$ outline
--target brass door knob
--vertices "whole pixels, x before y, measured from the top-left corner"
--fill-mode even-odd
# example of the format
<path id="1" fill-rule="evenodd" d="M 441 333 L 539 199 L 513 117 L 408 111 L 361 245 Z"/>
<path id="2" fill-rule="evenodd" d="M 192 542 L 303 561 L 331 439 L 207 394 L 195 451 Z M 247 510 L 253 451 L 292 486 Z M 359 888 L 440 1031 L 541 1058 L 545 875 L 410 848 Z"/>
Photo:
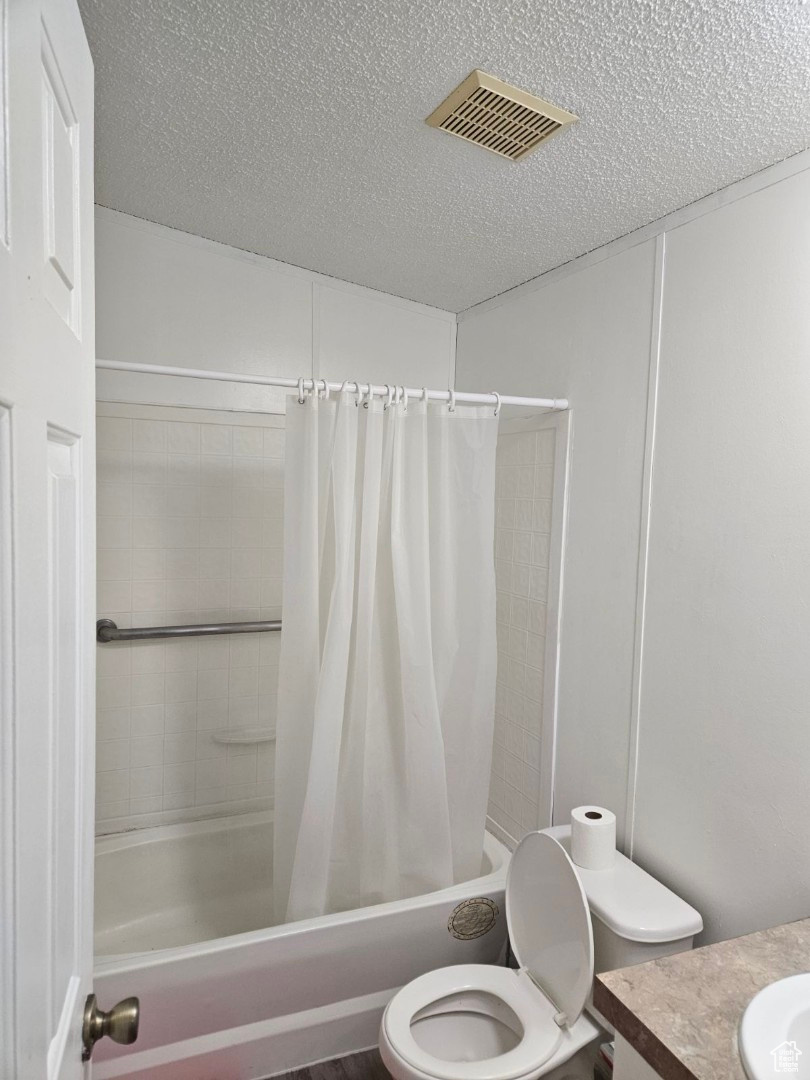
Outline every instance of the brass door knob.
<path id="1" fill-rule="evenodd" d="M 87 997 L 85 1007 L 82 1034 L 83 1049 L 82 1060 L 86 1061 L 90 1059 L 95 1044 L 99 1039 L 108 1036 L 117 1043 L 127 1045 L 137 1040 L 139 1024 L 139 999 L 135 997 L 126 998 L 116 1004 L 109 1012 L 99 1009 L 95 993 Z"/>

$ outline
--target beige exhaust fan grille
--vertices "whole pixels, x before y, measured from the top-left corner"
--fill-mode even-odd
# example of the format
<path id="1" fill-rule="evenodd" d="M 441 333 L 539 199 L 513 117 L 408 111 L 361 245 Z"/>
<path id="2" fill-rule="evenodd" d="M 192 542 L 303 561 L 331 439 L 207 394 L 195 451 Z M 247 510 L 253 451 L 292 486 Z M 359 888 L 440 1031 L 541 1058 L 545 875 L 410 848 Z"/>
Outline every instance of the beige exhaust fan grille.
<path id="1" fill-rule="evenodd" d="M 575 115 L 476 69 L 465 79 L 427 119 L 426 123 L 477 144 L 514 161 L 519 160 L 537 148 L 540 144 L 578 119 Z"/>

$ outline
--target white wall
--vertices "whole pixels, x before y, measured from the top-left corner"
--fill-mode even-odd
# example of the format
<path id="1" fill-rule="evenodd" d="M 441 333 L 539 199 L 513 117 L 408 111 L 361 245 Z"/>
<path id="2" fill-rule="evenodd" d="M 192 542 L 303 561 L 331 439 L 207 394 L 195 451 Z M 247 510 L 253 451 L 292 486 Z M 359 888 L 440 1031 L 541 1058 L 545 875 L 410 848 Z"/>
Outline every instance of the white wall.
<path id="1" fill-rule="evenodd" d="M 98 207 L 96 213 L 97 321 L 97 356 L 103 359 L 273 375 L 356 379 L 445 387 L 451 385 L 454 361 L 455 315 L 333 279 Z M 262 411 L 283 411 L 285 395 L 276 390 L 102 372 L 98 378 L 99 397 L 159 404 L 192 404 L 212 408 L 250 408 Z"/>
<path id="2" fill-rule="evenodd" d="M 810 885 L 810 838 L 804 806 L 810 773 L 810 479 L 810 156 L 805 153 L 460 317 L 457 385 L 484 389 L 496 378 L 501 391 L 569 396 L 574 415 L 568 548 L 565 567 L 555 820 L 563 821 L 574 804 L 593 800 L 616 809 L 625 843 L 640 861 L 697 906 L 707 921 L 706 941 L 805 916 Z"/>
<path id="3" fill-rule="evenodd" d="M 810 176 L 809 170 L 671 232 L 667 239 L 659 398 L 649 559 L 635 836 L 638 856 L 676 880 L 689 880 L 694 901 L 710 913 L 712 935 L 726 938 L 742 930 L 807 916 L 810 885 L 810 834 L 806 804 L 810 781 Z"/>

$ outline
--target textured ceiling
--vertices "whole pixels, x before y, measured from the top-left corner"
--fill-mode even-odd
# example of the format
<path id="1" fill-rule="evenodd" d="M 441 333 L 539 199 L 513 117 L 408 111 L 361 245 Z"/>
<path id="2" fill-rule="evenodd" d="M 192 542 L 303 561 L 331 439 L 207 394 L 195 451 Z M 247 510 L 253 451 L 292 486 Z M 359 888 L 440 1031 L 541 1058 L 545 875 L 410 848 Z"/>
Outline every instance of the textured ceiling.
<path id="1" fill-rule="evenodd" d="M 441 308 L 460 311 L 810 145 L 810 5 L 793 0 L 216 0 L 79 0 L 97 68 L 97 202 L 127 213 Z M 475 66 L 579 114 L 581 121 L 518 164 L 425 126 L 423 120 Z"/>

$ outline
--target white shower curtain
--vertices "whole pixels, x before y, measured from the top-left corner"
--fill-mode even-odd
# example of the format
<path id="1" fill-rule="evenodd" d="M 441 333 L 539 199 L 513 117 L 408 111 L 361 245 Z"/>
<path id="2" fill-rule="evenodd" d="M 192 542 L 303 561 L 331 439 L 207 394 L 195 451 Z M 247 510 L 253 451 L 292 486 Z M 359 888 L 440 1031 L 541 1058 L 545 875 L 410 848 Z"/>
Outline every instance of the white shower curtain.
<path id="1" fill-rule="evenodd" d="M 284 596 L 276 746 L 274 890 L 277 921 L 295 920 L 428 892 L 480 874 L 492 745 L 496 670 L 495 590 L 493 556 L 495 457 L 498 421 L 492 408 L 428 406 L 421 402 L 385 406 L 379 397 L 359 407 L 352 392 L 323 399 L 309 394 L 303 406 L 291 399 L 287 414 L 285 483 Z"/>

